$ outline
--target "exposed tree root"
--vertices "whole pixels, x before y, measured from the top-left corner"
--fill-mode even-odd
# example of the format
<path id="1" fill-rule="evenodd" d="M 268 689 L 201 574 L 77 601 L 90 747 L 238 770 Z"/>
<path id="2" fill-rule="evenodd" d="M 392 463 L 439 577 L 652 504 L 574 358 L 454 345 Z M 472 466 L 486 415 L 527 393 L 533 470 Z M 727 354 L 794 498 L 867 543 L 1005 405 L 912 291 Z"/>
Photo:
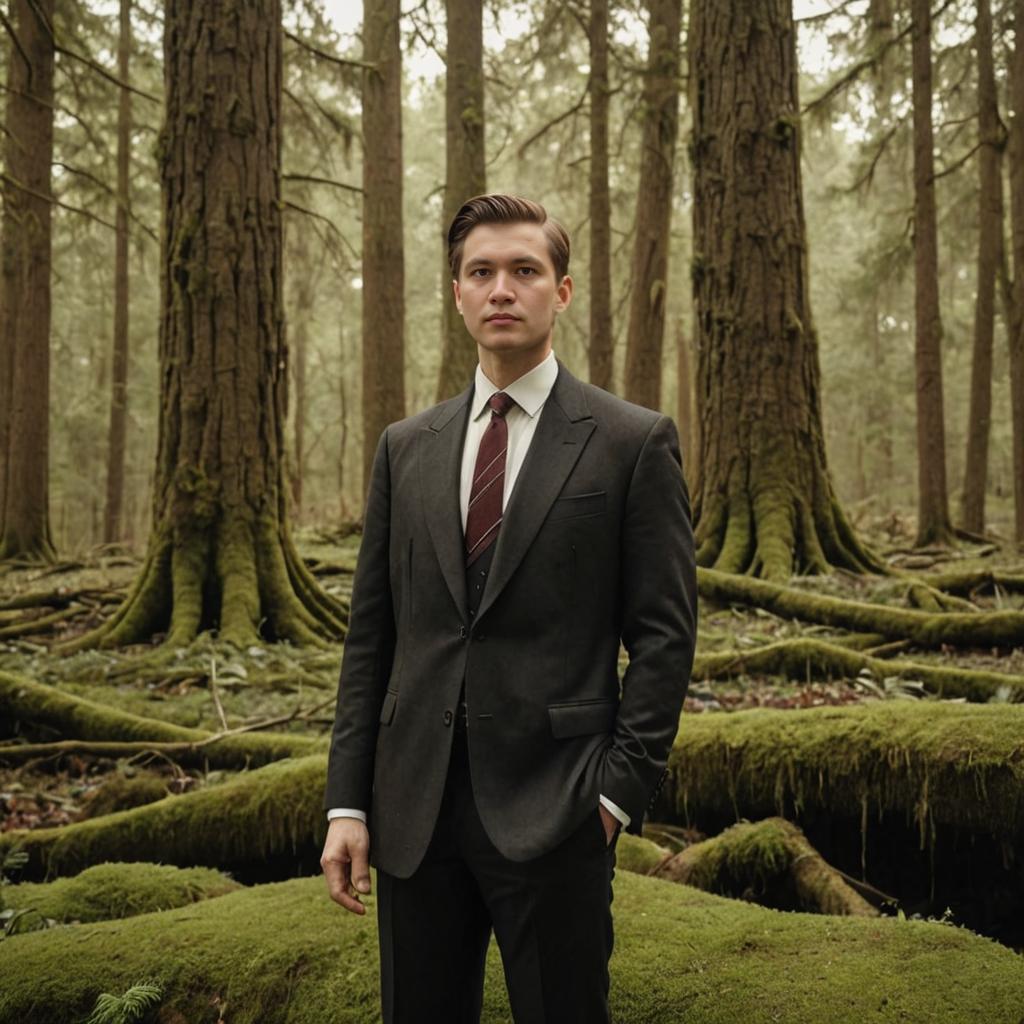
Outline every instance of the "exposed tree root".
<path id="1" fill-rule="evenodd" d="M 204 629 L 217 628 L 219 639 L 240 648 L 257 642 L 262 635 L 306 646 L 323 646 L 344 636 L 347 628 L 347 609 L 321 589 L 298 555 L 287 532 L 271 515 L 252 522 L 239 515 L 224 517 L 216 526 L 183 537 L 173 535 L 167 526 L 151 541 L 149 553 L 126 599 L 114 615 L 95 630 L 58 648 L 63 653 L 95 647 L 114 647 L 149 641 L 156 634 L 166 632 L 165 645 L 174 648 L 187 646 Z"/>
<path id="2" fill-rule="evenodd" d="M 887 660 L 846 648 L 831 642 L 798 638 L 769 644 L 762 647 L 695 655 L 693 678 L 715 679 L 728 678 L 743 671 L 782 675 L 795 680 L 819 679 L 823 677 L 855 679 L 866 669 L 879 680 L 895 676 L 921 681 L 929 691 L 943 697 L 961 697 L 974 702 L 984 702 L 1003 692 L 1013 701 L 1024 701 L 1024 677 L 1002 673 L 929 665 L 912 661 Z"/>
<path id="3" fill-rule="evenodd" d="M 857 537 L 833 493 L 825 471 L 807 470 L 816 480 L 806 493 L 814 492 L 809 499 L 790 479 L 783 467 L 767 467 L 752 493 L 741 460 L 736 460 L 726 493 L 710 495 L 705 487 L 695 498 L 697 564 L 724 573 L 742 573 L 780 582 L 794 575 L 827 574 L 837 568 L 860 574 L 870 573 L 889 574 L 888 566 Z M 772 468 L 779 470 L 775 486 L 765 481 Z"/>
<path id="4" fill-rule="evenodd" d="M 1024 707 L 893 700 L 851 706 L 788 710 L 761 709 L 684 716 L 670 760 L 676 809 L 689 820 L 689 811 L 753 819 L 773 815 L 796 819 L 804 811 L 849 817 L 859 813 L 863 829 L 891 813 L 917 824 L 922 850 L 933 840 L 936 824 L 947 824 L 988 833 L 1014 849 L 1024 838 Z"/>
<path id="5" fill-rule="evenodd" d="M 843 875 L 829 865 L 811 845 L 798 827 L 782 818 L 772 817 L 756 823 L 739 823 L 710 839 L 694 844 L 660 864 L 652 873 L 656 877 L 695 886 L 706 891 L 748 900 L 778 909 L 797 910 L 837 915 L 878 916 L 878 911 L 844 880 Z"/>
<path id="6" fill-rule="evenodd" d="M 921 647 L 937 647 L 944 644 L 965 647 L 1017 646 L 1024 643 L 1024 612 L 1011 611 L 960 613 L 932 613 L 841 599 L 825 595 L 811 594 L 763 580 L 699 568 L 697 572 L 699 592 L 702 598 L 724 604 L 737 603 L 760 607 L 782 617 L 799 619 L 858 632 L 870 632 L 896 639 L 909 639 Z"/>
<path id="7" fill-rule="evenodd" d="M 86 610 L 83 606 L 75 604 L 49 614 L 35 617 L 22 618 L 16 622 L 0 627 L 0 639 L 8 639 L 50 632 L 52 627 L 80 615 Z"/>
<path id="8" fill-rule="evenodd" d="M 183 757 L 195 753 L 222 767 L 242 767 L 267 763 L 297 754 L 307 753 L 322 743 L 318 738 L 300 735 L 244 732 L 220 735 L 203 730 L 187 728 L 111 708 L 95 702 L 63 693 L 55 688 L 0 671 L 0 720 L 43 726 L 63 736 L 86 741 L 111 741 L 118 744 L 141 742 L 147 750 L 157 749 L 162 743 L 172 745 Z M 12 747 L 9 752 L 13 758 L 18 759 L 18 748 Z"/>
<path id="9" fill-rule="evenodd" d="M 325 753 L 277 762 L 237 775 L 229 781 L 127 810 L 60 827 L 0 833 L 0 854 L 18 845 L 29 855 L 22 875 L 29 881 L 79 873 L 83 868 L 110 860 L 155 861 L 183 866 L 202 865 L 226 868 L 323 842 L 327 824 L 322 808 L 323 785 L 326 774 Z"/>
<path id="10" fill-rule="evenodd" d="M 933 587 L 951 594 L 968 597 L 975 593 L 989 593 L 997 588 L 1006 592 L 1024 593 L 1024 573 L 1007 573 L 996 570 L 985 569 L 970 571 L 953 571 L 928 575 L 926 582 Z"/>

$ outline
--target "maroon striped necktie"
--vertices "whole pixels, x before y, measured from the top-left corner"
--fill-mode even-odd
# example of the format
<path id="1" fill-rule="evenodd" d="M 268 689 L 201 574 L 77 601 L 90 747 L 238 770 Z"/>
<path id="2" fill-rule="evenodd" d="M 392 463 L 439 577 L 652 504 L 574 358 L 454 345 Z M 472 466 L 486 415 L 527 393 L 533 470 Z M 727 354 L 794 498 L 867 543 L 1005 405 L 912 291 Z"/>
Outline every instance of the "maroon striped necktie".
<path id="1" fill-rule="evenodd" d="M 487 401 L 493 413 L 480 441 L 470 493 L 465 531 L 466 565 L 470 565 L 485 552 L 497 538 L 502 518 L 508 431 L 505 415 L 517 403 L 505 393 L 497 392 Z"/>

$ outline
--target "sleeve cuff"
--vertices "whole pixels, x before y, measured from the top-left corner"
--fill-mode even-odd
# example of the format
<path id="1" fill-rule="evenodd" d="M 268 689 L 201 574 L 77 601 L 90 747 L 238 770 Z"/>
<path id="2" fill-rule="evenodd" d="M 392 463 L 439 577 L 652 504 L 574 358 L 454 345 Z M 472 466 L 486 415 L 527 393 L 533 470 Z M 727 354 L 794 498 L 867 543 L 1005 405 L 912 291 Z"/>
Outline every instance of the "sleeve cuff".
<path id="1" fill-rule="evenodd" d="M 367 819 L 366 813 L 362 810 L 347 808 L 332 808 L 327 811 L 327 818 L 328 822 L 336 818 L 354 818 L 366 823 Z"/>
<path id="2" fill-rule="evenodd" d="M 600 795 L 599 800 L 600 804 L 606 808 L 622 825 L 623 829 L 627 828 L 631 822 L 631 817 L 612 801 L 603 795 Z"/>

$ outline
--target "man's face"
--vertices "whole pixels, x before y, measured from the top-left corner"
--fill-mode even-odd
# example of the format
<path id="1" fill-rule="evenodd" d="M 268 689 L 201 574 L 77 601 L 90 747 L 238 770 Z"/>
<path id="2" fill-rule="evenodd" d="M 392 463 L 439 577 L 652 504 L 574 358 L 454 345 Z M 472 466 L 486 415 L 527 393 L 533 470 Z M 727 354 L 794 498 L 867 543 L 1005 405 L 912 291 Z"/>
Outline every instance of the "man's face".
<path id="1" fill-rule="evenodd" d="M 471 335 L 480 347 L 496 355 L 535 352 L 539 362 L 550 348 L 552 328 L 556 314 L 565 309 L 571 300 L 573 285 L 569 275 L 558 281 L 542 226 L 532 223 L 477 224 L 465 237 L 458 281 L 453 282 L 456 304 Z"/>

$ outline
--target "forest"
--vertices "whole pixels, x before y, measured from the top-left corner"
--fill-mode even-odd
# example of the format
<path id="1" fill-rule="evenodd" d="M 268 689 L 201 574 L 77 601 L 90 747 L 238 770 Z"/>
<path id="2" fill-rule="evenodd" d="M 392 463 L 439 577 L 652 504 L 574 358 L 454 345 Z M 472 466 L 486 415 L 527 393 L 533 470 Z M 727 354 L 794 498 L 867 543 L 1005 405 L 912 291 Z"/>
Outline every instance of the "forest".
<path id="1" fill-rule="evenodd" d="M 537 199 L 569 230 L 576 298 L 554 327 L 554 352 L 575 376 L 676 421 L 692 511 L 700 610 L 696 658 L 665 781 L 640 834 L 620 837 L 614 887 L 613 1020 L 631 1022 L 1020 1024 L 1024 1016 L 1024 46 L 1021 0 L 19 0 L 0 5 L 0 1024 L 380 1021 L 376 925 L 332 904 L 321 873 L 324 782 L 371 465 L 383 429 L 468 388 L 478 349 L 454 309 L 445 241 L 450 220 L 468 196 L 503 191 Z M 483 1021 L 512 1021 L 496 947 L 488 955 Z"/>

